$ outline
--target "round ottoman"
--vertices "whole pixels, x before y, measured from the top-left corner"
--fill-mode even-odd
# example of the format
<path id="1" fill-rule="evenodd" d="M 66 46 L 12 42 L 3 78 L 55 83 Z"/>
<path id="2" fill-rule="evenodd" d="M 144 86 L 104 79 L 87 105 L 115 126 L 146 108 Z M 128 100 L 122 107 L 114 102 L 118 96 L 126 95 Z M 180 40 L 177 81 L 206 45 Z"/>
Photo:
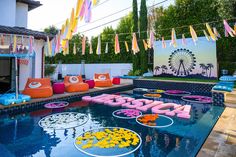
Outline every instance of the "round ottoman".
<path id="1" fill-rule="evenodd" d="M 88 84 L 90 89 L 93 88 L 94 88 L 95 84 L 94 80 L 84 80 L 86 81 L 84 82 Z"/>
<path id="2" fill-rule="evenodd" d="M 116 77 L 114 77 L 112 81 L 113 84 L 119 85 L 120 83 L 120 78 Z"/>
<path id="3" fill-rule="evenodd" d="M 57 82 L 53 84 L 53 90 L 54 94 L 63 94 L 65 91 L 65 87 L 64 82 Z"/>

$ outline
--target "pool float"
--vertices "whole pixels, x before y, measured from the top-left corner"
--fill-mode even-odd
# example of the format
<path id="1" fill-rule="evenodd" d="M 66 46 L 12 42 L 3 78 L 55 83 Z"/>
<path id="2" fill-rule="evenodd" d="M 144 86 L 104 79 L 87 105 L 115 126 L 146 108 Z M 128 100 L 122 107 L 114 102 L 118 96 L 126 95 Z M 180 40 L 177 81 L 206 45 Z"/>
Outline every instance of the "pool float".
<path id="1" fill-rule="evenodd" d="M 46 108 L 54 109 L 53 108 L 55 109 L 58 108 L 62 108 L 67 106 L 70 104 L 67 102 L 63 101 L 60 101 L 56 102 L 51 102 L 44 105 L 45 109 Z"/>
<path id="2" fill-rule="evenodd" d="M 174 108 L 174 109 L 181 106 L 182 105 L 180 105 L 173 103 L 164 103 L 157 106 L 152 108 L 152 113 L 161 114 L 165 114 L 166 112 L 170 112 L 170 108 Z"/>
<path id="3" fill-rule="evenodd" d="M 148 93 L 150 94 L 143 94 L 143 97 L 148 98 L 160 98 L 162 96 L 159 94 L 152 94 Z"/>
<path id="4" fill-rule="evenodd" d="M 198 95 L 190 95 L 188 96 L 183 96 L 181 99 L 185 101 L 197 103 L 212 103 L 212 98 L 210 97 Z"/>
<path id="5" fill-rule="evenodd" d="M 181 96 L 190 95 L 191 93 L 186 91 L 178 90 L 167 90 L 167 92 L 166 90 L 164 94 L 174 96 Z"/>
<path id="6" fill-rule="evenodd" d="M 20 94 L 18 95 L 18 99 L 16 99 L 15 94 L 16 93 L 10 93 L 6 94 L 0 95 L 0 104 L 1 104 L 6 106 L 12 104 L 17 104 L 27 102 L 31 100 L 31 97 L 27 95 Z"/>
<path id="7" fill-rule="evenodd" d="M 115 111 L 111 114 L 114 116 L 114 117 L 124 119 L 132 119 L 137 117 L 143 114 L 141 113 L 143 112 L 138 111 L 140 110 L 132 109 L 120 109 Z"/>
<path id="8" fill-rule="evenodd" d="M 145 112 L 152 108 L 153 107 L 164 103 L 161 101 L 155 101 L 151 103 L 143 106 L 138 107 L 135 109 Z"/>
<path id="9" fill-rule="evenodd" d="M 105 105 L 116 107 L 120 106 L 125 103 L 127 102 L 123 99 L 115 99 L 113 100 L 109 100 L 104 102 Z"/>
<path id="10" fill-rule="evenodd" d="M 166 92 L 165 91 L 160 89 L 148 89 L 148 91 L 147 92 L 151 94 L 162 93 Z"/>
<path id="11" fill-rule="evenodd" d="M 82 99 L 84 101 L 88 101 L 89 102 L 93 100 L 93 99 L 100 98 L 107 96 L 109 95 L 107 94 L 103 94 L 98 96 L 93 97 L 89 96 L 83 96 Z"/>

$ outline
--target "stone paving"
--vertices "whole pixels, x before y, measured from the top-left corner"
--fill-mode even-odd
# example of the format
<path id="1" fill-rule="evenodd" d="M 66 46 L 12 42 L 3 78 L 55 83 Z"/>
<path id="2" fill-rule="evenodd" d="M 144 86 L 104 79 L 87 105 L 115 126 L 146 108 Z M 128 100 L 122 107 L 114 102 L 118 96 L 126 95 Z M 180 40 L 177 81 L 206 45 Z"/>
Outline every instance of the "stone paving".
<path id="1" fill-rule="evenodd" d="M 198 154 L 197 157 L 236 157 L 236 108 L 232 108 L 226 107 L 220 118 L 205 142 Z"/>

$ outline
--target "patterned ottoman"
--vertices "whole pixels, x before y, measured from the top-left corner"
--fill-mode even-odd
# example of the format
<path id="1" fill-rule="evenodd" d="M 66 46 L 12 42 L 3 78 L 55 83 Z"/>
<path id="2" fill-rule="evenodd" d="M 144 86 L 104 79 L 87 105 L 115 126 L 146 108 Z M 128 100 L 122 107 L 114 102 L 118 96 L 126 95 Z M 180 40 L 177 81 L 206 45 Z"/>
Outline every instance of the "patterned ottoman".
<path id="1" fill-rule="evenodd" d="M 53 90 L 54 94 L 63 94 L 65 91 L 65 87 L 64 82 L 57 82 L 53 84 Z"/>

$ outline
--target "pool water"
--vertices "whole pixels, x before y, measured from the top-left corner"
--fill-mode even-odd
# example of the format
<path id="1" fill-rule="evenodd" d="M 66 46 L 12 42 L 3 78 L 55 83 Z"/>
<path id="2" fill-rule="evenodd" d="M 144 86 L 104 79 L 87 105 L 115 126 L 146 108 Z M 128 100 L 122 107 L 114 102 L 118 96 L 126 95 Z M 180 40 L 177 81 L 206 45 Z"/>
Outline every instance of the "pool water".
<path id="1" fill-rule="evenodd" d="M 184 104 L 188 104 L 192 105 L 191 118 L 187 120 L 173 117 L 174 124 L 165 128 L 149 128 L 136 123 L 135 119 L 119 119 L 112 116 L 112 112 L 121 108 L 119 107 L 111 107 L 103 105 L 93 104 L 78 100 L 74 102 L 70 102 L 69 106 L 62 109 L 47 109 L 43 108 L 33 111 L 23 113 L 19 115 L 4 115 L 0 116 L 0 157 L 23 157 L 27 156 L 40 157 L 88 157 L 84 154 L 75 148 L 74 143 L 75 138 L 85 131 L 102 127 L 123 127 L 134 131 L 138 133 L 142 139 L 142 144 L 138 150 L 127 156 L 134 157 L 195 157 L 213 127 L 224 109 L 223 107 L 214 106 L 211 104 L 199 104 L 186 102 L 175 96 L 164 96 L 155 100 L 167 102 L 172 102 L 184 105 Z M 42 118 L 48 115 L 61 112 L 77 112 L 87 114 L 89 119 L 85 125 L 68 129 L 55 130 L 45 129 L 41 128 L 38 123 Z M 138 98 L 142 98 L 141 94 L 135 94 L 131 91 L 126 91 L 117 94 Z"/>

